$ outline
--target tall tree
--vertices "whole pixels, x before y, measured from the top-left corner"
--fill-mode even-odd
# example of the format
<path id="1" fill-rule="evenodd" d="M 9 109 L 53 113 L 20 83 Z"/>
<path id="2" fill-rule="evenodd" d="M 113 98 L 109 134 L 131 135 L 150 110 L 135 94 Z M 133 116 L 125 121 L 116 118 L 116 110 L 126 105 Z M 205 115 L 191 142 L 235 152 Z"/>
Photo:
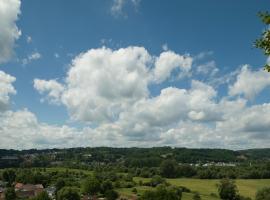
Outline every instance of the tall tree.
<path id="1" fill-rule="evenodd" d="M 234 181 L 229 179 L 223 179 L 220 182 L 219 186 L 218 184 L 218 191 L 219 195 L 222 200 L 233 200 L 237 199 L 238 195 L 238 192 L 237 187 Z"/>
<path id="2" fill-rule="evenodd" d="M 4 171 L 2 175 L 4 181 L 8 182 L 9 186 L 11 186 L 11 184 L 15 181 L 16 175 L 15 171 L 11 169 L 8 169 Z"/>
<path id="3" fill-rule="evenodd" d="M 5 193 L 5 199 L 8 200 L 15 200 L 16 198 L 16 194 L 14 188 L 8 188 Z"/>
<path id="4" fill-rule="evenodd" d="M 270 200 L 270 188 L 262 188 L 264 189 L 260 189 L 256 194 L 256 200 Z"/>
<path id="5" fill-rule="evenodd" d="M 268 27 L 262 34 L 260 38 L 258 38 L 255 42 L 255 47 L 260 49 L 263 50 L 264 54 L 269 57 L 270 55 L 270 30 Z M 267 12 L 261 12 L 260 11 L 259 16 L 264 24 L 265 23 L 269 28 L 270 22 L 270 14 Z M 270 64 L 268 63 L 266 63 L 265 68 L 269 73 L 270 71 Z"/>
<path id="6" fill-rule="evenodd" d="M 86 179 L 82 184 L 82 189 L 83 193 L 90 195 L 94 195 L 98 193 L 100 191 L 101 187 L 100 183 L 97 178 L 93 177 L 90 177 Z"/>
<path id="7" fill-rule="evenodd" d="M 57 192 L 57 200 L 80 200 L 80 198 L 79 194 L 77 190 L 71 187 L 63 187 L 62 189 Z"/>

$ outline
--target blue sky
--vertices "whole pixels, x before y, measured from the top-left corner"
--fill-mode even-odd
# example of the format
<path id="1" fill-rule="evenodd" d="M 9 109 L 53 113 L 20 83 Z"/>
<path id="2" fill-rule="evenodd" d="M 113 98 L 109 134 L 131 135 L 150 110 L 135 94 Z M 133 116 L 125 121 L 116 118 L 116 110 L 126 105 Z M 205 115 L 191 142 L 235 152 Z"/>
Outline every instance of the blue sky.
<path id="1" fill-rule="evenodd" d="M 0 70 L 4 73 L 2 81 L 8 89 L 2 90 L 3 103 L 0 97 L 0 112 L 3 122 L 2 127 L 7 127 L 8 133 L 0 129 L 0 135 L 14 135 L 13 139 L 6 139 L 7 142 L 0 144 L 0 148 L 38 148 L 74 146 L 161 146 L 165 145 L 195 147 L 248 148 L 267 147 L 270 137 L 268 121 L 262 122 L 252 120 L 264 109 L 266 118 L 270 112 L 269 95 L 270 75 L 261 70 L 267 59 L 261 52 L 253 47 L 253 42 L 266 27 L 261 23 L 257 16 L 257 12 L 269 10 L 270 5 L 268 0 L 254 1 L 183 1 L 173 0 L 169 1 L 123 0 L 69 0 L 46 1 L 38 0 L 4 0 L 0 5 L 0 24 L 4 24 L 2 35 L 0 32 L 0 48 L 7 49 L 9 53 L 0 52 Z M 30 119 L 25 118 L 26 123 L 31 122 L 25 131 L 20 125 L 9 124 L 18 114 L 27 115 Z M 17 138 L 21 135 L 28 138 L 16 145 Z M 239 120 L 237 127 L 233 123 L 233 119 L 236 115 Z M 93 60 L 97 56 L 101 56 L 99 61 Z M 16 80 L 11 80 L 8 76 L 13 76 Z M 49 138 L 55 134 L 54 140 Z M 4 106 L 1 112 L 1 102 Z M 26 135 L 30 129 L 31 135 Z M 12 93 L 11 86 L 16 92 Z M 99 142 L 93 142 L 94 138 Z"/>

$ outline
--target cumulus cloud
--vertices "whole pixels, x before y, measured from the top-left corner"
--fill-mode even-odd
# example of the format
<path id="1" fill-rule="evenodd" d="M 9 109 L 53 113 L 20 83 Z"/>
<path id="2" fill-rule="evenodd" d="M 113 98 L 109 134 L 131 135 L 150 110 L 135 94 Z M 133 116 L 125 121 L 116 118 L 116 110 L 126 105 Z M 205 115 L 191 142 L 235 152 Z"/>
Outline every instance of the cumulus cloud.
<path id="1" fill-rule="evenodd" d="M 7 109 L 10 103 L 10 95 L 15 94 L 16 94 L 16 91 L 12 84 L 16 79 L 16 78 L 2 71 L 0 71 L 0 112 Z"/>
<path id="2" fill-rule="evenodd" d="M 34 88 L 41 94 L 47 93 L 47 99 L 50 103 L 55 104 L 59 104 L 61 97 L 61 95 L 64 89 L 64 87 L 59 83 L 55 80 L 51 80 L 47 81 L 46 80 L 34 79 Z M 44 99 L 41 100 L 44 101 Z"/>
<path id="3" fill-rule="evenodd" d="M 72 62 L 63 86 L 54 80 L 50 81 L 34 80 L 34 86 L 39 92 L 44 93 L 46 84 L 46 90 L 49 94 L 48 101 L 62 102 L 68 109 L 72 119 L 96 124 L 115 121 L 119 118 L 119 114 L 139 101 L 148 98 L 149 94 L 148 87 L 150 83 L 155 82 L 161 83 L 170 77 L 171 72 L 174 68 L 178 68 L 182 71 L 186 72 L 190 70 L 192 61 L 192 57 L 182 56 L 171 51 L 162 52 L 159 57 L 149 54 L 145 48 L 141 47 L 132 47 L 122 48 L 117 50 L 113 50 L 108 48 L 92 49 L 77 56 Z M 49 82 L 58 88 L 47 86 Z"/>
<path id="4" fill-rule="evenodd" d="M 20 13 L 20 4 L 21 4 L 20 0 L 1 0 L 0 3 L 0 63 L 2 63 L 8 61 L 11 57 L 13 53 L 13 50 L 15 42 L 20 36 L 21 32 L 16 25 L 16 21 L 18 20 L 18 16 Z"/>
<path id="5" fill-rule="evenodd" d="M 155 81 L 160 82 L 162 82 L 166 80 L 171 74 L 173 70 L 178 68 L 180 70 L 184 72 L 188 72 L 191 68 L 192 64 L 192 58 L 189 56 L 183 56 L 175 53 L 171 51 L 166 51 L 162 53 L 161 53 L 159 57 L 156 60 L 154 73 L 154 77 Z"/>
<path id="6" fill-rule="evenodd" d="M 25 110 L 11 111 L 7 111 L 1 114 L 0 115 L 0 133 L 1 139 L 0 148 L 4 148 L 8 149 L 12 148 L 17 149 L 42 148 L 64 147 L 79 146 L 85 146 L 84 141 L 86 141 L 82 137 L 82 133 L 75 129 L 67 126 L 59 126 L 49 125 L 44 123 L 40 123 L 34 114 L 28 110 L 24 109 Z M 90 142 L 90 140 L 87 141 Z"/>
<path id="7" fill-rule="evenodd" d="M 118 116 L 119 112 L 132 104 L 132 103 L 148 96 L 148 91 L 147 87 L 148 81 L 148 72 L 147 63 L 151 61 L 151 58 L 147 51 L 143 48 L 137 47 L 130 47 L 125 49 L 121 49 L 114 51 L 110 49 L 103 48 L 90 50 L 76 57 L 72 63 L 66 78 L 66 90 L 63 92 L 62 99 L 63 104 L 66 105 L 73 119 L 94 122 L 101 122 L 112 121 Z"/>
<path id="8" fill-rule="evenodd" d="M 249 66 L 248 65 L 244 65 L 241 70 L 237 77 L 237 79 L 235 83 L 229 87 L 229 93 L 231 96 L 240 95 L 244 95 L 247 99 L 252 99 L 262 91 L 262 90 L 270 85 L 270 75 L 262 70 L 254 71 L 250 70 Z"/>

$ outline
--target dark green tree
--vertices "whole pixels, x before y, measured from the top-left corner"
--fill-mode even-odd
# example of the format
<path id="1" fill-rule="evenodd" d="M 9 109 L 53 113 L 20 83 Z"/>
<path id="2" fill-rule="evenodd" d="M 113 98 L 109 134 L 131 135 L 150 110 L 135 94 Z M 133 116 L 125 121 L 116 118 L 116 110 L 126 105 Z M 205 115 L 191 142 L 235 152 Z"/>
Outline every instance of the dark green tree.
<path id="1" fill-rule="evenodd" d="M 2 175 L 3 180 L 9 183 L 8 184 L 10 187 L 11 185 L 15 180 L 16 176 L 16 175 L 15 171 L 11 169 L 7 169 L 6 171 L 5 169 Z"/>
<path id="2" fill-rule="evenodd" d="M 106 191 L 114 189 L 113 188 L 113 186 L 111 181 L 107 180 L 105 180 L 101 185 L 101 193 L 105 194 L 106 192 Z"/>
<path id="3" fill-rule="evenodd" d="M 63 178 L 59 178 L 59 180 L 58 178 L 55 184 L 56 190 L 56 192 L 60 190 L 66 185 L 64 179 Z"/>
<path id="4" fill-rule="evenodd" d="M 162 184 L 166 182 L 165 179 L 160 176 L 156 175 L 152 177 L 150 183 L 152 187 L 156 187 L 157 185 Z"/>
<path id="5" fill-rule="evenodd" d="M 80 198 L 79 194 L 77 190 L 71 187 L 63 187 L 62 189 L 57 192 L 57 200 L 80 200 Z"/>
<path id="6" fill-rule="evenodd" d="M 177 168 L 178 166 L 176 161 L 174 160 L 167 160 L 163 161 L 160 167 L 161 174 L 163 177 L 170 178 L 175 178 L 177 175 Z"/>
<path id="7" fill-rule="evenodd" d="M 97 178 L 93 177 L 90 177 L 86 179 L 82 184 L 82 189 L 83 193 L 90 195 L 94 195 L 98 193 L 101 189 L 101 185 Z"/>
<path id="8" fill-rule="evenodd" d="M 234 200 L 238 199 L 238 192 L 237 187 L 234 181 L 229 179 L 222 179 L 218 185 L 218 191 L 219 195 L 222 200 Z"/>
<path id="9" fill-rule="evenodd" d="M 12 187 L 8 188 L 7 189 L 5 193 L 5 199 L 8 200 L 15 200 L 16 198 L 16 194 L 14 188 L 10 188 Z"/>
<path id="10" fill-rule="evenodd" d="M 105 192 L 105 196 L 107 200 L 116 200 L 119 196 L 119 195 L 116 191 L 112 190 L 108 190 Z"/>
<path id="11" fill-rule="evenodd" d="M 264 188 L 257 191 L 256 196 L 256 200 L 270 200 L 270 188 L 268 187 L 269 188 Z"/>
<path id="12" fill-rule="evenodd" d="M 181 200 L 182 196 L 182 191 L 179 189 L 172 187 L 168 187 L 168 188 L 162 185 L 159 185 L 156 190 L 150 191 L 146 191 L 140 198 L 140 200 Z"/>
<path id="13" fill-rule="evenodd" d="M 201 200 L 200 194 L 196 192 L 193 196 L 193 200 Z"/>
<path id="14" fill-rule="evenodd" d="M 260 38 L 255 41 L 255 47 L 261 49 L 266 56 L 270 56 L 270 30 L 269 28 L 264 31 L 263 32 Z M 260 11 L 259 16 L 264 24 L 265 23 L 268 27 L 270 24 L 270 14 L 267 12 L 261 12 Z M 268 62 L 265 66 L 265 71 L 266 69 L 269 73 L 270 71 L 270 66 Z"/>

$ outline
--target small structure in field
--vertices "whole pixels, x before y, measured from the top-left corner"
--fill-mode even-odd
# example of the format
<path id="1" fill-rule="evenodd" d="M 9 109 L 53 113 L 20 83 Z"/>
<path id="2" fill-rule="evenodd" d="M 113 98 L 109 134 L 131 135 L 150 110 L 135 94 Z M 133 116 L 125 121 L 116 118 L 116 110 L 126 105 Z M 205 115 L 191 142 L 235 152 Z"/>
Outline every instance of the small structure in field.
<path id="1" fill-rule="evenodd" d="M 44 191 L 44 188 L 42 184 L 35 184 L 37 185 L 30 184 L 16 183 L 14 188 L 16 193 L 19 198 L 31 198 L 36 196 L 40 193 Z"/>

